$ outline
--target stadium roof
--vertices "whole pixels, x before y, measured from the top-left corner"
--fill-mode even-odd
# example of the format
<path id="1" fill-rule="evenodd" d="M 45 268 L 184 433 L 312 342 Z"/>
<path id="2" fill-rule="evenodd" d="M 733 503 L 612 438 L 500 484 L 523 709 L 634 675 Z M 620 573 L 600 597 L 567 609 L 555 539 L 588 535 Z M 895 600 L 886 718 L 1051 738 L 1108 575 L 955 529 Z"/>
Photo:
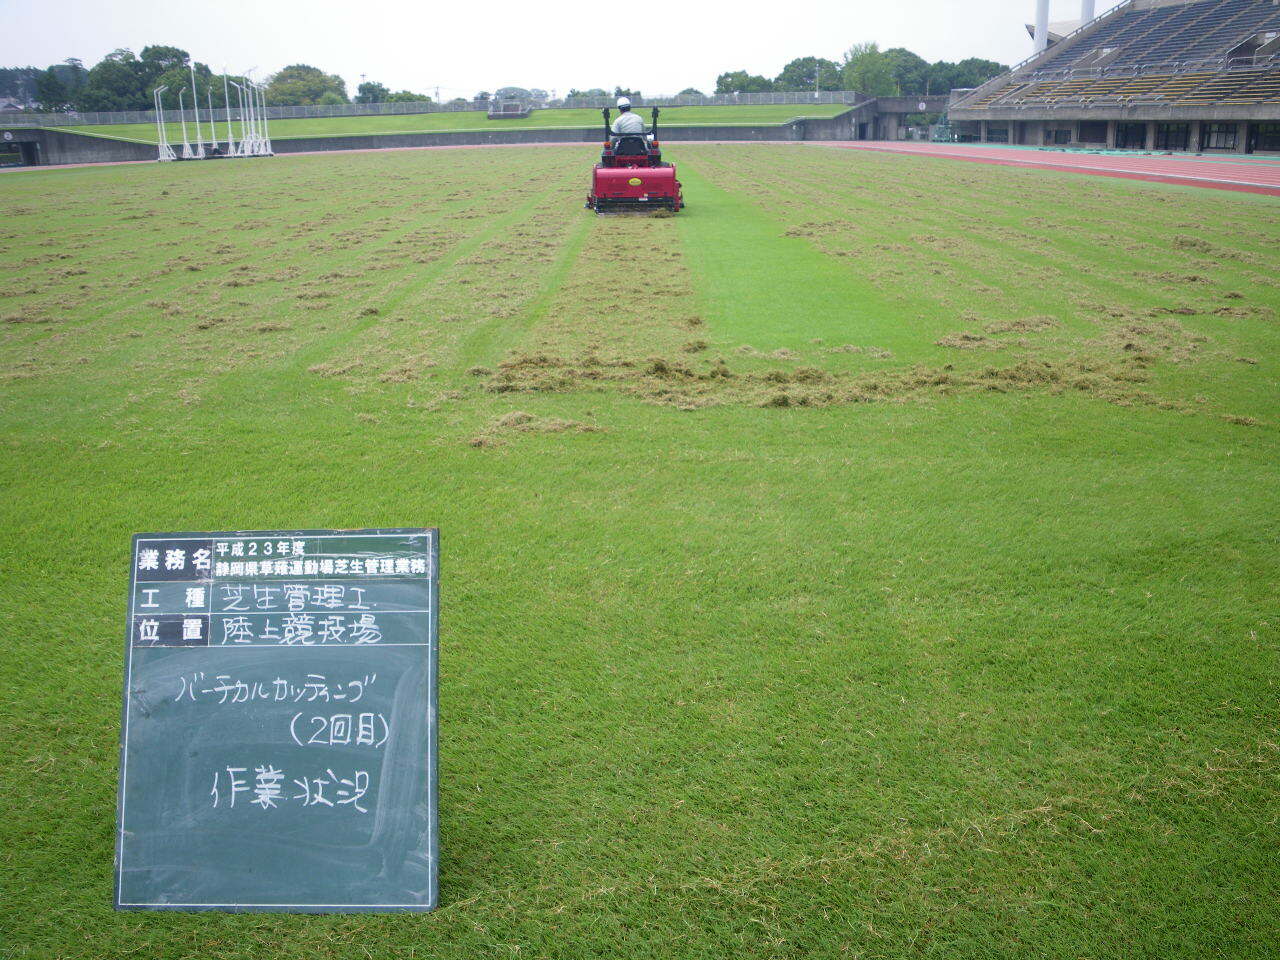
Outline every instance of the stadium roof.
<path id="1" fill-rule="evenodd" d="M 1084 22 L 1078 18 L 1052 22 L 1048 23 L 1048 37 L 1050 44 L 1054 43 L 1078 29 Z M 1029 35 L 1034 39 L 1034 24 L 1025 24 Z"/>

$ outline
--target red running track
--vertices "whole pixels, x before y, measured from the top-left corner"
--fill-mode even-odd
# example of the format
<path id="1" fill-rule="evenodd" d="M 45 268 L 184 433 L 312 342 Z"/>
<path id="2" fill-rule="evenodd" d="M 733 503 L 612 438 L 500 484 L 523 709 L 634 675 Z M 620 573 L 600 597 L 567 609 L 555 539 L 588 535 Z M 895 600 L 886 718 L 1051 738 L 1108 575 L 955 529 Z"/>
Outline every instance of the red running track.
<path id="1" fill-rule="evenodd" d="M 903 142 L 841 141 L 824 145 L 842 148 L 918 155 L 1000 165 L 1070 172 L 1280 196 L 1280 159 L 1237 160 L 1170 155 L 1166 156 L 1073 153 L 981 145 Z"/>

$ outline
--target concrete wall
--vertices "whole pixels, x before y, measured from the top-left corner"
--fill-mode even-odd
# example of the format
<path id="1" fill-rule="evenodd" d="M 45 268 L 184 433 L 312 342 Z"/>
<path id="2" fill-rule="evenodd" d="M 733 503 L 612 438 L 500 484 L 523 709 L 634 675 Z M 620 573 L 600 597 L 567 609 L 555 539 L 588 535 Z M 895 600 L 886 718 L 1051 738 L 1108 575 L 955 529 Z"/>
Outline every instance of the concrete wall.
<path id="1" fill-rule="evenodd" d="M 273 148 L 278 153 L 379 149 L 403 147 L 481 145 L 570 142 L 595 143 L 604 139 L 602 124 L 600 128 L 539 130 L 531 129 L 344 136 L 299 138 L 273 141 Z M 868 111 L 853 109 L 831 118 L 806 118 L 779 125 L 743 126 L 666 126 L 659 124 L 659 140 L 666 142 L 844 140 L 853 138 L 855 118 Z"/>
<path id="2" fill-rule="evenodd" d="M 361 150 L 432 146 L 501 145 L 570 142 L 595 143 L 603 141 L 603 129 L 589 129 L 464 131 L 402 134 L 317 137 L 273 140 L 273 148 L 277 154 L 328 151 Z M 811 136 L 807 126 L 812 121 L 799 121 L 787 124 L 753 127 L 727 126 L 669 127 L 659 126 L 659 140 L 680 142 L 718 140 L 764 141 L 788 141 L 808 139 L 836 139 L 834 127 L 821 126 L 813 133 L 830 135 Z"/>
<path id="3" fill-rule="evenodd" d="M 156 160 L 156 147 L 148 145 L 52 130 L 0 127 L 0 137 L 9 142 L 34 145 L 36 164 L 45 165 L 152 160 Z"/>
<path id="4" fill-rule="evenodd" d="M 487 145 L 565 142 L 597 143 L 604 138 L 602 127 L 551 130 L 496 128 L 492 130 L 318 137 L 273 140 L 273 148 L 277 154 L 435 146 Z M 683 142 L 712 141 L 781 141 L 857 139 L 858 123 L 868 123 L 868 136 L 885 136 L 888 129 L 896 129 L 897 114 L 882 114 L 872 100 L 833 117 L 800 119 L 779 125 L 737 126 L 659 126 L 659 138 L 664 141 Z M 148 160 L 156 160 L 156 146 L 55 130 L 24 128 L 8 128 L 13 142 L 35 143 L 40 165 Z"/>
<path id="5" fill-rule="evenodd" d="M 945 112 L 948 108 L 949 96 L 920 96 L 882 97 L 876 98 L 875 105 L 877 110 L 882 113 L 896 113 L 907 114 L 920 112 L 933 113 Z M 923 111 L 919 108 L 922 102 L 925 106 Z"/>

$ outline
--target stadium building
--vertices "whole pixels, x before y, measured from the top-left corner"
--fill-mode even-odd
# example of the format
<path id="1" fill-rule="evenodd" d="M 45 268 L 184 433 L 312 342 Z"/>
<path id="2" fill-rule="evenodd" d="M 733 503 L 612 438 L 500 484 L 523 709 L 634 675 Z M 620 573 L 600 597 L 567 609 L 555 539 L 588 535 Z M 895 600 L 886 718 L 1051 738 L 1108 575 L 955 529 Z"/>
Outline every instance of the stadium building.
<path id="1" fill-rule="evenodd" d="M 1203 152 L 1280 153 L 1280 0 L 1130 0 L 1093 19 L 1092 0 L 1083 0 L 1081 26 L 1069 32 L 1049 29 L 1047 0 L 1039 0 L 1034 31 L 1036 53 L 1010 71 L 972 90 L 953 90 L 948 110 L 952 133 L 963 140 L 1044 146 Z"/>

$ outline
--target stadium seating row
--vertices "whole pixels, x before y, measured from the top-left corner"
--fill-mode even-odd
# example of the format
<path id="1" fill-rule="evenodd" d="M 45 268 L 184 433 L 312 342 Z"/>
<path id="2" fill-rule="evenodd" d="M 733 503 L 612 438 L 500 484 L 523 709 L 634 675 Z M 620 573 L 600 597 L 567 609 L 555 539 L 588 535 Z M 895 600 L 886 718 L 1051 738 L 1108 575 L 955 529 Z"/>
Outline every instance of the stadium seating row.
<path id="1" fill-rule="evenodd" d="M 1128 101 L 1173 102 L 1190 105 L 1213 103 L 1255 103 L 1280 101 L 1280 69 L 1273 67 L 1253 70 L 1187 72 L 1176 74 L 1162 73 L 1126 77 L 1092 78 L 1029 79 L 994 89 L 971 106 L 996 106 L 1066 102 Z"/>
<path id="2" fill-rule="evenodd" d="M 1100 25 L 1094 32 L 1037 65 L 1038 70 L 1062 70 L 1103 60 L 1108 68 L 1174 60 L 1183 61 L 1224 58 L 1251 36 L 1280 28 L 1280 7 L 1271 0 L 1201 0 L 1190 3 L 1122 12 Z"/>

